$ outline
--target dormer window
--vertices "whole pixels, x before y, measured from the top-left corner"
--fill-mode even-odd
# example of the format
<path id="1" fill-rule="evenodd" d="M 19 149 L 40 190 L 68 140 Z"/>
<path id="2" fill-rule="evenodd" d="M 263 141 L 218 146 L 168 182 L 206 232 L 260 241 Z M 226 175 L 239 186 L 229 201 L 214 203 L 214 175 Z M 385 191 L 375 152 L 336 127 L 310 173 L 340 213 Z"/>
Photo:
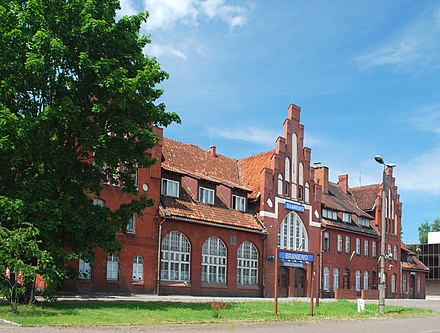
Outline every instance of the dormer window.
<path id="1" fill-rule="evenodd" d="M 214 205 L 214 190 L 202 187 L 199 187 L 199 201 L 206 204 Z"/>
<path id="2" fill-rule="evenodd" d="M 343 212 L 342 215 L 342 221 L 344 222 L 351 223 L 351 214 Z"/>
<path id="3" fill-rule="evenodd" d="M 232 195 L 232 208 L 236 210 L 243 211 L 247 210 L 246 209 L 245 200 L 246 202 L 245 197 L 234 195 Z"/>
<path id="4" fill-rule="evenodd" d="M 161 195 L 173 197 L 179 198 L 179 182 L 177 181 L 172 180 L 164 178 L 162 178 Z"/>
<path id="5" fill-rule="evenodd" d="M 368 227 L 370 226 L 369 221 L 368 219 L 361 217 L 358 218 L 358 223 L 362 226 Z"/>
<path id="6" fill-rule="evenodd" d="M 327 209 L 322 209 L 322 217 L 334 220 L 337 220 L 337 212 Z"/>

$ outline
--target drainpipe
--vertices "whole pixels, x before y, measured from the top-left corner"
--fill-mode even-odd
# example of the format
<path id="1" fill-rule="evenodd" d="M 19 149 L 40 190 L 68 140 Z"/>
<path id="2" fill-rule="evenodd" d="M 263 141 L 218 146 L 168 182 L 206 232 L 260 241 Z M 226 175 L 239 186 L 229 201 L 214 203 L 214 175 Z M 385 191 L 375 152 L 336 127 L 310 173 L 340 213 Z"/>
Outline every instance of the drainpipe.
<path id="1" fill-rule="evenodd" d="M 165 219 L 161 219 L 163 220 L 159 223 L 158 238 L 158 242 L 157 261 L 157 265 L 156 288 L 156 292 L 159 297 L 160 294 L 160 277 L 161 257 L 161 241 L 162 229 L 162 225 L 165 221 Z"/>
<path id="2" fill-rule="evenodd" d="M 327 228 L 323 228 L 320 232 L 320 248 L 319 246 L 320 252 L 319 264 L 318 275 L 318 296 L 316 301 L 316 305 L 319 306 L 319 300 L 322 295 L 321 296 L 322 288 L 322 272 L 323 258 L 324 254 L 322 242 L 322 237 L 323 233 L 326 229 Z"/>

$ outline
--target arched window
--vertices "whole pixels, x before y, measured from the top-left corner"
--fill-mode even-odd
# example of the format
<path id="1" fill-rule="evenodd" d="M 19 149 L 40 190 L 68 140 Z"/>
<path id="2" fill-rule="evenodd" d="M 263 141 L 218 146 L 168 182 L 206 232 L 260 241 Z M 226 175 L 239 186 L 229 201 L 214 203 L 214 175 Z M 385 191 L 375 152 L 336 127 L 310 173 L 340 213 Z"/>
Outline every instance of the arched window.
<path id="1" fill-rule="evenodd" d="M 291 250 L 295 250 L 308 251 L 308 239 L 307 232 L 303 223 L 299 216 L 295 212 L 291 212 L 285 217 L 278 230 L 278 234 L 277 245 L 282 249 Z"/>
<path id="2" fill-rule="evenodd" d="M 395 244 L 393 247 L 393 258 L 394 260 L 398 260 L 398 254 L 397 247 Z"/>
<path id="3" fill-rule="evenodd" d="M 376 241 L 372 241 L 372 256 L 375 257 L 376 257 L 376 251 L 377 253 L 376 245 Z"/>
<path id="4" fill-rule="evenodd" d="M 207 283 L 226 283 L 226 268 L 227 256 L 226 247 L 222 241 L 217 237 L 209 237 L 204 243 L 202 249 L 202 282 Z"/>
<path id="5" fill-rule="evenodd" d="M 355 283 L 356 290 L 360 290 L 361 280 L 361 274 L 360 270 L 356 270 L 355 275 L 356 278 Z"/>
<path id="6" fill-rule="evenodd" d="M 391 279 L 391 293 L 395 293 L 396 291 L 396 274 L 392 274 Z"/>
<path id="7" fill-rule="evenodd" d="M 285 160 L 285 171 L 284 173 L 285 177 L 285 181 L 290 181 L 290 161 L 288 157 L 286 157 Z"/>
<path id="8" fill-rule="evenodd" d="M 339 270 L 338 268 L 334 268 L 333 271 L 333 290 L 335 290 L 339 288 Z"/>
<path id="9" fill-rule="evenodd" d="M 324 267 L 323 272 L 323 290 L 329 291 L 329 269 L 328 267 Z"/>
<path id="10" fill-rule="evenodd" d="M 298 178 L 298 199 L 301 200 L 304 198 L 304 170 L 303 163 L 301 162 L 299 163 Z"/>
<path id="11" fill-rule="evenodd" d="M 161 273 L 160 271 L 161 280 L 172 281 L 190 281 L 190 243 L 183 233 L 176 231 L 172 231 L 163 238 L 161 246 Z"/>
<path id="12" fill-rule="evenodd" d="M 278 191 L 277 191 L 279 196 L 282 196 L 283 194 L 283 178 L 281 174 L 279 174 L 278 177 Z"/>
<path id="13" fill-rule="evenodd" d="M 306 203 L 309 203 L 310 201 L 310 186 L 308 182 L 306 182 L 305 185 L 305 194 L 304 199 Z"/>
<path id="14" fill-rule="evenodd" d="M 95 198 L 94 200 L 93 198 L 93 205 L 101 207 L 105 207 L 105 201 L 99 198 Z"/>
<path id="15" fill-rule="evenodd" d="M 248 241 L 244 241 L 239 247 L 237 253 L 237 284 L 242 285 L 257 285 L 258 281 L 258 252 L 254 244 Z"/>
<path id="16" fill-rule="evenodd" d="M 368 271 L 364 271 L 363 289 L 366 290 L 370 289 L 369 288 L 369 275 Z"/>
<path id="17" fill-rule="evenodd" d="M 291 169 L 292 175 L 291 179 L 292 183 L 292 198 L 296 199 L 296 193 L 297 193 L 296 189 L 297 181 L 297 137 L 295 133 L 292 136 L 292 167 Z"/>

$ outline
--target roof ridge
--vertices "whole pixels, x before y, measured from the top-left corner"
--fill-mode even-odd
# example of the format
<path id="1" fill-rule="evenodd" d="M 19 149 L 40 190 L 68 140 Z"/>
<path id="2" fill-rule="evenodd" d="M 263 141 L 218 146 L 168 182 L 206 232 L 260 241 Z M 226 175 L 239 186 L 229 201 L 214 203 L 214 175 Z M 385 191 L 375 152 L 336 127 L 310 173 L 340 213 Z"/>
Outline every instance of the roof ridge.
<path id="1" fill-rule="evenodd" d="M 271 150 L 266 151 L 255 154 L 245 157 L 242 158 L 237 160 L 239 162 L 243 160 L 245 160 L 256 157 L 270 153 L 275 153 L 275 149 L 271 149 Z"/>
<path id="2" fill-rule="evenodd" d="M 363 185 L 361 186 L 350 187 L 351 190 L 356 189 L 360 189 L 364 188 L 377 186 L 381 186 L 381 183 L 376 183 L 374 184 Z"/>

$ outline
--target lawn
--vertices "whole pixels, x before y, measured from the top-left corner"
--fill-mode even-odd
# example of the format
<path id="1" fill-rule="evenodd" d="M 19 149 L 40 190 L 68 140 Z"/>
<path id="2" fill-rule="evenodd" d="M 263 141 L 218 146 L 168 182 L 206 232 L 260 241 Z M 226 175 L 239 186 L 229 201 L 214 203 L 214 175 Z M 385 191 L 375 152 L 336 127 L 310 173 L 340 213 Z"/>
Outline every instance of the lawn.
<path id="1" fill-rule="evenodd" d="M 321 302 L 319 307 L 315 308 L 313 319 L 309 317 L 309 303 L 296 301 L 279 303 L 278 312 L 278 317 L 274 317 L 273 310 L 273 303 L 265 302 L 220 303 L 221 309 L 213 309 L 211 303 L 156 302 L 65 302 L 43 303 L 30 306 L 20 306 L 18 313 L 12 313 L 9 307 L 4 304 L 0 305 L 0 318 L 8 320 L 26 326 L 58 325 L 79 326 L 102 325 L 145 325 L 152 324 L 227 322 L 238 321 L 292 321 L 321 319 L 358 318 L 379 317 L 378 306 L 366 303 L 365 312 L 357 313 L 357 303 L 341 300 L 333 302 Z M 431 315 L 433 311 L 395 306 L 386 306 L 386 311 L 382 316 L 390 317 L 422 315 Z"/>

